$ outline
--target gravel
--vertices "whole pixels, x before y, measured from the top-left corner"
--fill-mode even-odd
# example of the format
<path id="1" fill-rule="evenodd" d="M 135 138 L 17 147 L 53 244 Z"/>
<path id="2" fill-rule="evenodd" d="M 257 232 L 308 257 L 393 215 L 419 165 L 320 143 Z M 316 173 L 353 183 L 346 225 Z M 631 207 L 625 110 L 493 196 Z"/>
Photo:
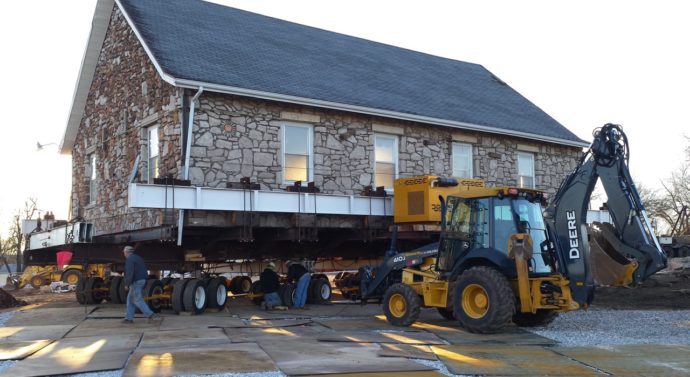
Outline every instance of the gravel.
<path id="1" fill-rule="evenodd" d="M 537 334 L 557 341 L 564 346 L 620 345 L 633 344 L 690 344 L 690 310 L 625 310 L 591 309 L 586 311 L 575 311 L 562 314 L 551 324 L 547 327 L 536 327 L 529 330 Z"/>

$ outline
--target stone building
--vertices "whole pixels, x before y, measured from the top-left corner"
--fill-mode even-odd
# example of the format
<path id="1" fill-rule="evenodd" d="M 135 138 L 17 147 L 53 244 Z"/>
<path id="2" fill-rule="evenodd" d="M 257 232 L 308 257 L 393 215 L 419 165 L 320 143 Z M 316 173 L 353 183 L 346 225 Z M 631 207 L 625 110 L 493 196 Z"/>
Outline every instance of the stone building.
<path id="1" fill-rule="evenodd" d="M 197 0 L 99 0 L 60 151 L 73 157 L 71 216 L 94 224 L 94 236 L 104 244 L 153 240 L 158 229 L 179 226 L 228 226 L 239 222 L 231 212 L 190 210 L 181 212 L 157 208 L 132 208 L 128 189 L 134 183 L 152 183 L 158 176 L 190 181 L 193 187 L 224 188 L 247 177 L 263 191 L 282 191 L 297 181 L 312 182 L 322 194 L 358 195 L 368 186 L 391 188 L 394 178 L 426 174 L 481 178 L 489 185 L 517 185 L 534 187 L 553 193 L 567 172 L 573 169 L 585 143 L 481 65 L 451 60 L 305 26 Z M 318 219 L 318 226 L 337 223 L 337 215 Z M 354 227 L 356 222 L 349 216 L 336 227 Z M 254 224 L 280 223 L 256 217 Z M 206 244 L 192 248 L 212 248 Z"/>

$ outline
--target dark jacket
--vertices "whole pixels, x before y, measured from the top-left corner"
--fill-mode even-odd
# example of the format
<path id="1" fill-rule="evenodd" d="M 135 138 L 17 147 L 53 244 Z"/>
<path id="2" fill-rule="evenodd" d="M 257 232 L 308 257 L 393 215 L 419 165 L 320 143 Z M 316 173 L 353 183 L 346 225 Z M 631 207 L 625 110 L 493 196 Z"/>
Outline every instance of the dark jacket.
<path id="1" fill-rule="evenodd" d="M 260 275 L 260 280 L 261 288 L 262 292 L 266 294 L 276 292 L 279 290 L 280 285 L 278 276 L 276 272 L 272 270 L 267 268 Z"/>
<path id="2" fill-rule="evenodd" d="M 293 263 L 288 267 L 287 276 L 287 280 L 297 282 L 302 275 L 309 272 L 308 271 L 303 265 L 302 265 L 298 263 Z"/>
<path id="3" fill-rule="evenodd" d="M 143 259 L 140 255 L 133 254 L 126 258 L 125 267 L 125 276 L 124 278 L 125 286 L 130 286 L 133 282 L 141 280 L 146 280 L 148 277 L 147 268 Z"/>

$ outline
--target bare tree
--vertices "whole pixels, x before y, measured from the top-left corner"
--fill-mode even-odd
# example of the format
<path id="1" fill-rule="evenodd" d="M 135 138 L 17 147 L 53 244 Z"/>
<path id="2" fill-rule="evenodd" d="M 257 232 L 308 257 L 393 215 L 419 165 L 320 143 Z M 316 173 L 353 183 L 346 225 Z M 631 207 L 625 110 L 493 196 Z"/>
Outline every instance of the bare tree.
<path id="1" fill-rule="evenodd" d="M 24 203 L 24 207 L 18 210 L 13 217 L 9 230 L 7 238 L 0 240 L 0 244 L 2 247 L 2 252 L 8 256 L 16 256 L 17 271 L 21 270 L 22 258 L 22 253 L 26 239 L 22 231 L 21 225 L 23 219 L 31 219 L 37 212 L 37 198 L 29 198 Z"/>
<path id="2" fill-rule="evenodd" d="M 687 137 L 689 144 L 685 150 L 686 156 L 686 160 L 673 172 L 670 177 L 662 182 L 663 190 L 658 195 L 654 215 L 663 220 L 669 232 L 676 221 L 680 218 L 685 206 L 690 207 L 690 141 Z M 679 234 L 687 234 L 690 230 L 690 221 L 687 217 L 678 224 Z"/>

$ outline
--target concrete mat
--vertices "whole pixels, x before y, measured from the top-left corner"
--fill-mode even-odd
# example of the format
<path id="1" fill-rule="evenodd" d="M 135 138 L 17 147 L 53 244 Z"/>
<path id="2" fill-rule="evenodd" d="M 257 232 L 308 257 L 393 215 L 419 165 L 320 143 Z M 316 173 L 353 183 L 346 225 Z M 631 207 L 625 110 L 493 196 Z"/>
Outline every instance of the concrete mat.
<path id="1" fill-rule="evenodd" d="M 107 337 L 90 337 L 63 339 L 57 341 L 47 346 L 29 357 L 14 364 L 2 372 L 0 376 L 25 377 L 57 375 L 91 372 L 107 370 L 114 370 L 123 368 L 129 356 L 138 343 L 141 336 L 133 335 L 112 335 Z"/>
<path id="2" fill-rule="evenodd" d="M 44 326 L 22 326 L 0 327 L 0 341 L 4 342 L 7 341 L 26 341 L 50 339 L 58 339 L 62 337 L 75 327 L 74 325 L 48 325 Z"/>
<path id="3" fill-rule="evenodd" d="M 397 372 L 393 375 L 388 372 L 357 373 L 339 374 L 331 374 L 327 377 L 394 377 L 392 376 L 399 377 L 444 377 L 445 375 L 441 373 L 434 371 L 416 371 L 412 372 Z M 302 377 L 312 377 L 318 375 L 306 375 Z"/>
<path id="4" fill-rule="evenodd" d="M 0 360 L 18 360 L 23 359 L 43 348 L 52 342 L 52 340 L 34 340 L 32 341 L 2 341 L 0 344 Z"/>
<path id="5" fill-rule="evenodd" d="M 378 357 L 377 353 L 380 347 L 374 344 L 367 345 L 348 343 L 330 343 L 316 342 L 306 339 L 289 341 L 279 340 L 261 343 L 261 346 L 276 363 L 281 371 L 289 375 L 309 375 L 345 373 L 380 372 L 390 372 L 424 370 L 428 370 L 432 368 L 407 360 L 396 358 L 388 358 Z"/>
<path id="6" fill-rule="evenodd" d="M 437 358 L 429 346 L 421 345 L 390 344 L 380 344 L 381 348 L 378 353 L 378 356 L 387 357 L 397 357 L 432 360 L 437 360 Z"/>
<path id="7" fill-rule="evenodd" d="M 390 332 L 366 332 L 360 331 L 358 332 L 343 332 L 331 333 L 318 336 L 317 340 L 323 342 L 344 342 L 367 343 L 388 343 L 405 344 L 428 345 L 439 345 L 446 344 L 434 334 L 425 332 L 406 332 L 402 331 Z"/>
<path id="8" fill-rule="evenodd" d="M 6 322 L 4 326 L 21 326 L 44 325 L 75 325 L 84 320 L 89 313 L 96 308 L 90 305 L 85 311 L 84 307 L 60 308 L 37 308 L 29 310 L 19 310 L 14 313 L 11 319 Z"/>
<path id="9" fill-rule="evenodd" d="M 112 334 L 131 334 L 140 336 L 144 331 L 158 331 L 159 327 L 161 321 L 149 323 L 147 319 L 135 319 L 134 324 L 123 324 L 121 319 L 87 319 L 76 327 L 66 335 L 66 338 L 85 337 L 90 337 L 97 336 L 106 337 Z"/>
<path id="10" fill-rule="evenodd" d="M 220 327 L 218 328 L 237 326 L 243 326 L 246 324 L 241 319 L 223 316 L 209 316 L 205 315 L 187 316 L 182 315 L 180 316 L 170 315 L 172 316 L 165 316 L 160 326 L 160 330 L 177 330 L 193 328 L 199 328 Z"/>
<path id="11" fill-rule="evenodd" d="M 564 376 L 600 376 L 604 374 L 543 347 L 537 346 L 526 346 L 517 347 L 510 345 L 488 344 L 476 344 L 472 345 L 432 346 L 432 350 L 453 374 L 494 376 L 495 375 L 505 376 L 510 375 L 539 376 L 547 375 Z"/>
<path id="12" fill-rule="evenodd" d="M 552 348 L 555 352 L 577 360 L 585 364 L 615 375 L 636 376 L 690 376 L 690 345 L 655 345 L 645 344 L 643 345 L 627 345 L 600 347 L 558 347 Z"/>
<path id="13" fill-rule="evenodd" d="M 255 344 L 240 344 L 187 348 L 139 349 L 132 356 L 122 376 L 156 376 L 191 375 L 276 371 L 277 367 L 264 351 Z"/>
<path id="14" fill-rule="evenodd" d="M 141 348 L 154 347 L 161 348 L 174 347 L 183 344 L 188 347 L 193 346 L 203 346 L 221 344 L 229 344 L 230 340 L 221 328 L 213 328 L 176 330 L 164 331 L 146 332 L 143 337 L 139 347 Z"/>

